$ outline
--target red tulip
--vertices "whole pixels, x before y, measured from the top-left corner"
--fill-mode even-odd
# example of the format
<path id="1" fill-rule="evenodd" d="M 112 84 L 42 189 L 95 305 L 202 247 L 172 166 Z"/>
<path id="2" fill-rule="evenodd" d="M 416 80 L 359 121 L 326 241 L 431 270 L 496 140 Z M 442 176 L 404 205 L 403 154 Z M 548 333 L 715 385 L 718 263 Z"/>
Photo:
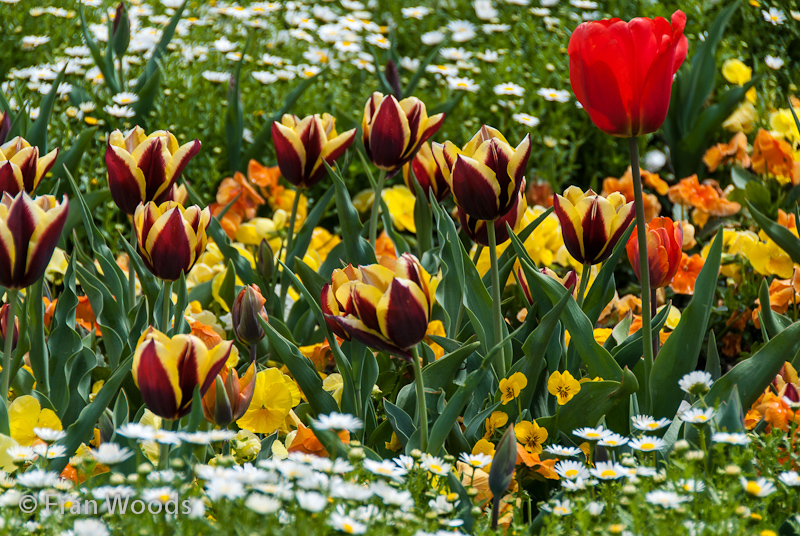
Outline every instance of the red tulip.
<path id="1" fill-rule="evenodd" d="M 654 289 L 668 286 L 679 268 L 682 255 L 683 231 L 680 222 L 673 222 L 669 217 L 662 217 L 651 220 L 646 226 L 647 248 L 650 282 L 650 287 Z M 635 228 L 626 246 L 627 255 L 636 275 L 640 280 L 639 250 L 636 230 Z"/>
<path id="2" fill-rule="evenodd" d="M 597 127 L 608 134 L 620 137 L 631 137 L 655 132 L 665 120 L 670 100 L 673 76 L 686 58 L 688 43 L 683 33 L 686 22 L 686 15 L 678 9 L 671 17 L 671 24 L 663 18 L 635 18 L 628 23 L 617 19 L 586 22 L 579 25 L 570 38 L 568 50 L 570 61 L 570 82 L 576 97 Z"/>

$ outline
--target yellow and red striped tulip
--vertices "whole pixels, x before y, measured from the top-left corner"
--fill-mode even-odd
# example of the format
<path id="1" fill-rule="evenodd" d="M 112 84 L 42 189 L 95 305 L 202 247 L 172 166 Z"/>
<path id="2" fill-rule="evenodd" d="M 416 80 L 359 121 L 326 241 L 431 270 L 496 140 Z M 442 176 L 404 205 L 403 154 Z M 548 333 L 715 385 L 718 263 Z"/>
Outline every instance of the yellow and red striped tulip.
<path id="1" fill-rule="evenodd" d="M 576 295 L 579 281 L 578 275 L 574 270 L 570 270 L 564 277 L 559 277 L 558 274 L 548 267 L 545 267 L 538 271 L 554 279 L 560 283 L 575 296 Z M 520 266 L 517 271 L 518 281 L 522 291 L 529 304 L 533 304 L 534 300 L 525 274 Z"/>
<path id="2" fill-rule="evenodd" d="M 561 225 L 564 242 L 569 253 L 581 264 L 597 264 L 607 259 L 612 253 L 615 246 L 627 229 L 635 216 L 633 202 L 627 203 L 625 197 L 616 191 L 607 197 L 600 196 L 590 189 L 585 192 L 575 186 L 570 186 L 562 195 L 556 195 L 554 199 L 554 209 Z"/>
<path id="3" fill-rule="evenodd" d="M 133 378 L 140 390 L 144 401 L 152 412 L 160 417 L 171 420 L 178 419 L 190 413 L 194 389 L 199 386 L 201 396 L 205 395 L 226 363 L 232 349 L 233 341 L 223 341 L 210 350 L 197 336 L 181 334 L 171 338 L 151 326 L 142 335 L 137 344 L 132 367 Z"/>
<path id="4" fill-rule="evenodd" d="M 440 127 L 444 119 L 443 113 L 428 117 L 425 104 L 415 97 L 408 97 L 398 102 L 393 95 L 384 96 L 381 92 L 374 92 L 366 104 L 362 124 L 362 141 L 368 157 L 378 168 L 390 172 L 395 172 L 412 159 L 422 143 L 428 140 Z"/>
<path id="5" fill-rule="evenodd" d="M 517 147 L 513 148 L 499 131 L 492 127 L 484 125 L 466 145 L 461 149 L 448 140 L 445 144 L 432 143 L 432 151 L 452 191 L 455 202 L 469 217 L 475 219 L 493 221 L 507 214 L 517 202 L 517 196 L 521 188 L 530 152 L 530 135 L 526 135 Z"/>
<path id="6" fill-rule="evenodd" d="M 412 171 L 423 192 L 428 196 L 432 193 L 439 203 L 449 195 L 450 191 L 449 185 L 445 179 L 444 174 L 442 170 L 434 157 L 429 143 L 425 142 L 420 147 L 413 160 L 402 167 L 404 181 L 406 185 L 412 193 L 416 192 L 411 179 L 411 173 Z"/>
<path id="7" fill-rule="evenodd" d="M 61 235 L 69 210 L 69 203 L 65 195 L 59 203 L 54 196 L 41 196 L 31 199 L 25 191 L 21 191 L 13 198 L 6 191 L 0 204 L 0 285 L 6 288 L 19 289 L 29 287 L 43 275 Z"/>
<path id="8" fill-rule="evenodd" d="M 201 144 L 198 139 L 180 146 L 174 135 L 166 131 L 157 131 L 147 135 L 141 127 L 137 126 L 125 137 L 118 129 L 110 134 L 105 157 L 108 173 L 109 188 L 113 200 L 122 211 L 132 216 L 138 205 L 152 201 L 162 203 L 169 200 L 173 186 L 190 160 L 199 152 Z"/>
<path id="9" fill-rule="evenodd" d="M 268 322 L 268 315 L 264 307 L 266 300 L 261 294 L 259 288 L 255 285 L 250 285 L 243 288 L 239 293 L 234 301 L 231 313 L 231 321 L 235 335 L 241 343 L 252 347 L 258 343 L 265 335 L 264 331 L 260 323 L 259 316 Z"/>
<path id="10" fill-rule="evenodd" d="M 176 281 L 182 273 L 188 273 L 205 249 L 208 241 L 206 232 L 211 216 L 208 206 L 202 210 L 196 205 L 185 208 L 174 201 L 168 201 L 160 205 L 152 201 L 138 206 L 135 212 L 133 221 L 138 243 L 138 252 L 147 268 L 157 277 L 163 280 Z"/>
<path id="11" fill-rule="evenodd" d="M 240 378 L 236 369 L 232 367 L 227 370 L 223 368 L 202 399 L 202 405 L 205 418 L 211 423 L 224 428 L 232 422 L 240 419 L 246 412 L 250 405 L 254 394 L 256 382 L 256 362 L 251 362 L 244 376 Z"/>
<path id="12" fill-rule="evenodd" d="M 352 129 L 338 135 L 335 129 L 335 118 L 327 113 L 321 116 L 317 114 L 308 116 L 302 119 L 294 115 L 284 114 L 280 122 L 275 121 L 272 126 L 272 136 L 276 151 L 276 156 L 281 175 L 297 188 L 309 188 L 318 183 L 327 172 L 324 161 L 330 165 L 343 154 L 355 139 L 356 129 Z"/>
<path id="13" fill-rule="evenodd" d="M 655 218 L 645 225 L 646 231 L 648 263 L 649 267 L 650 287 L 653 289 L 666 287 L 670 283 L 680 267 L 680 262 L 682 257 L 683 229 L 680 222 L 673 222 L 672 218 L 664 217 Z M 641 280 L 641 273 L 639 259 L 639 248 L 635 229 L 626 246 L 627 255 L 637 278 Z"/>
<path id="14" fill-rule="evenodd" d="M 494 222 L 472 218 L 460 207 L 458 209 L 459 218 L 463 229 L 469 238 L 474 242 L 483 246 L 487 247 L 489 246 L 487 225 L 495 225 L 496 244 L 501 244 L 505 242 L 509 239 L 509 234 L 507 224 L 514 231 L 522 220 L 527 208 L 527 203 L 525 195 L 525 180 L 517 195 L 518 201 L 506 214 L 493 221 Z"/>
<path id="15" fill-rule="evenodd" d="M 0 147 L 0 192 L 6 192 L 13 196 L 24 190 L 32 195 L 45 175 L 55 163 L 59 149 L 55 149 L 42 157 L 39 156 L 39 149 L 21 137 L 17 136 Z"/>
<path id="16" fill-rule="evenodd" d="M 394 261 L 391 266 L 376 264 L 335 270 L 330 284 L 324 285 L 321 294 L 322 309 L 331 328 L 338 335 L 348 340 L 354 338 L 373 348 L 410 360 L 412 355 L 410 350 L 425 337 L 433 303 L 433 295 L 430 283 L 430 277 L 415 257 L 407 253 Z"/>

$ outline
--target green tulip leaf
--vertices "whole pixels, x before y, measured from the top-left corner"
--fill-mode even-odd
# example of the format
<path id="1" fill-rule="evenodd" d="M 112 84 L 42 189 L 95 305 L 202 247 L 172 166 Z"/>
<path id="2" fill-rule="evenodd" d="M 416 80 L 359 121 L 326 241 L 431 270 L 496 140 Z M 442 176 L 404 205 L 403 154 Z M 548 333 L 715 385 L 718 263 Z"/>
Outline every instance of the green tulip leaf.
<path id="1" fill-rule="evenodd" d="M 760 211 L 749 201 L 747 201 L 747 206 L 751 214 L 763 231 L 783 250 L 787 253 L 794 263 L 800 263 L 800 239 L 785 227 L 771 220 Z"/>

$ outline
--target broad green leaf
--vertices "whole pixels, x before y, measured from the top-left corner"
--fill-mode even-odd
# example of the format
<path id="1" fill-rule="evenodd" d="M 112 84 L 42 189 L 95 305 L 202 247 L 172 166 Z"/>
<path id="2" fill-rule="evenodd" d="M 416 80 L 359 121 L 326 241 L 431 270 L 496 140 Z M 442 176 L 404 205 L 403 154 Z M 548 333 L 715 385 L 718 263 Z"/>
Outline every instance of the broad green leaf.
<path id="1" fill-rule="evenodd" d="M 405 448 L 411 436 L 416 429 L 412 419 L 404 410 L 384 398 L 384 408 L 389 422 L 402 445 Z"/>
<path id="2" fill-rule="evenodd" d="M 632 222 L 614 248 L 612 254 L 603 264 L 587 293 L 582 308 L 589 319 L 591 324 L 595 325 L 608 302 L 607 297 L 610 291 L 612 296 L 615 289 L 614 278 L 614 272 L 618 264 L 619 260 L 625 251 L 626 244 L 635 226 Z"/>
<path id="3" fill-rule="evenodd" d="M 30 320 L 28 332 L 31 346 L 29 353 L 30 365 L 37 383 L 37 390 L 46 396 L 50 395 L 49 355 L 48 348 L 45 342 L 44 323 L 44 314 L 43 291 L 44 279 L 40 278 L 34 285 L 27 290 L 26 310 Z"/>
<path id="4" fill-rule="evenodd" d="M 789 319 L 784 319 L 781 315 L 772 310 L 770 303 L 770 297 L 769 286 L 765 277 L 759 287 L 760 315 L 760 319 L 770 338 L 772 338 L 792 323 Z"/>
<path id="5" fill-rule="evenodd" d="M 711 374 L 713 381 L 717 381 L 721 376 L 721 370 L 720 359 L 716 343 L 715 334 L 712 329 L 709 333 L 709 337 L 705 371 Z"/>
<path id="6" fill-rule="evenodd" d="M 83 155 L 91 144 L 97 131 L 97 127 L 92 127 L 84 130 L 75 138 L 70 148 L 66 150 L 61 150 L 52 168 L 52 181 L 65 177 L 64 170 L 65 166 L 70 173 L 76 173 L 80 165 Z M 92 206 L 91 197 L 96 197 L 98 192 L 105 192 L 108 196 L 108 190 L 99 190 L 85 195 L 88 205 Z M 71 230 L 74 225 L 69 227 L 65 224 L 65 229 Z M 72 207 L 70 207 L 70 216 L 72 213 Z"/>

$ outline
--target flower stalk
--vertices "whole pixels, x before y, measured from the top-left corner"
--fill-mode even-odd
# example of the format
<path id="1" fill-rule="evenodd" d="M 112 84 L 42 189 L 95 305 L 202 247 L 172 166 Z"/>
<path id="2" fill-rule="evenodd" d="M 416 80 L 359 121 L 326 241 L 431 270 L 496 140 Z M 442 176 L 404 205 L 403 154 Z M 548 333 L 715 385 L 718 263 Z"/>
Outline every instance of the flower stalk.
<path id="1" fill-rule="evenodd" d="M 10 384 L 11 366 L 11 357 L 13 346 L 15 320 L 16 306 L 18 290 L 10 288 L 6 290 L 9 303 L 8 317 L 6 333 L 4 343 L 3 365 L 2 372 L 2 392 L 1 396 L 5 408 L 8 404 L 8 393 Z"/>
<path id="2" fill-rule="evenodd" d="M 639 250 L 639 257 L 641 292 L 643 353 L 644 359 L 644 387 L 645 407 L 650 409 L 650 376 L 654 361 L 652 332 L 651 327 L 650 284 L 646 224 L 644 212 L 643 195 L 639 164 L 638 138 L 634 136 L 628 139 L 631 167 L 633 178 L 635 214 L 637 229 L 637 238 Z"/>
<path id="3" fill-rule="evenodd" d="M 375 248 L 377 236 L 377 227 L 378 217 L 380 210 L 380 206 L 381 194 L 387 174 L 387 171 L 382 169 L 380 173 L 373 199 L 373 202 L 370 220 L 369 235 L 370 244 Z"/>
<path id="4" fill-rule="evenodd" d="M 582 308 L 584 302 L 589 280 L 591 276 L 591 264 L 585 262 L 582 267 L 579 290 L 577 298 L 578 307 Z"/>
<path id="5" fill-rule="evenodd" d="M 296 189 L 287 233 L 287 239 L 285 253 L 285 264 L 288 268 L 290 261 L 289 255 L 292 251 L 296 219 L 301 196 L 300 191 Z M 284 268 L 281 274 L 281 288 L 280 299 L 281 315 L 283 315 L 283 311 L 285 307 L 285 301 L 288 290 L 286 271 Z"/>
<path id="6" fill-rule="evenodd" d="M 428 430 L 427 407 L 424 390 L 424 385 L 421 368 L 418 347 L 414 346 L 411 351 L 412 353 L 412 363 L 414 370 L 417 401 L 417 407 L 418 425 L 420 432 L 420 447 L 423 452 L 427 452 L 428 440 Z"/>
<path id="7" fill-rule="evenodd" d="M 169 323 L 171 299 L 172 282 L 164 279 L 163 286 L 163 296 L 161 316 L 161 331 L 165 333 L 169 332 Z"/>
<path id="8" fill-rule="evenodd" d="M 493 317 L 494 339 L 496 344 L 502 340 L 502 325 L 503 319 L 501 307 L 502 291 L 501 293 L 496 243 L 495 228 L 492 221 L 491 224 L 487 225 L 487 230 L 489 245 L 491 267 L 492 287 Z M 495 363 L 495 367 L 498 378 L 506 378 L 505 348 L 501 348 L 498 352 Z"/>

